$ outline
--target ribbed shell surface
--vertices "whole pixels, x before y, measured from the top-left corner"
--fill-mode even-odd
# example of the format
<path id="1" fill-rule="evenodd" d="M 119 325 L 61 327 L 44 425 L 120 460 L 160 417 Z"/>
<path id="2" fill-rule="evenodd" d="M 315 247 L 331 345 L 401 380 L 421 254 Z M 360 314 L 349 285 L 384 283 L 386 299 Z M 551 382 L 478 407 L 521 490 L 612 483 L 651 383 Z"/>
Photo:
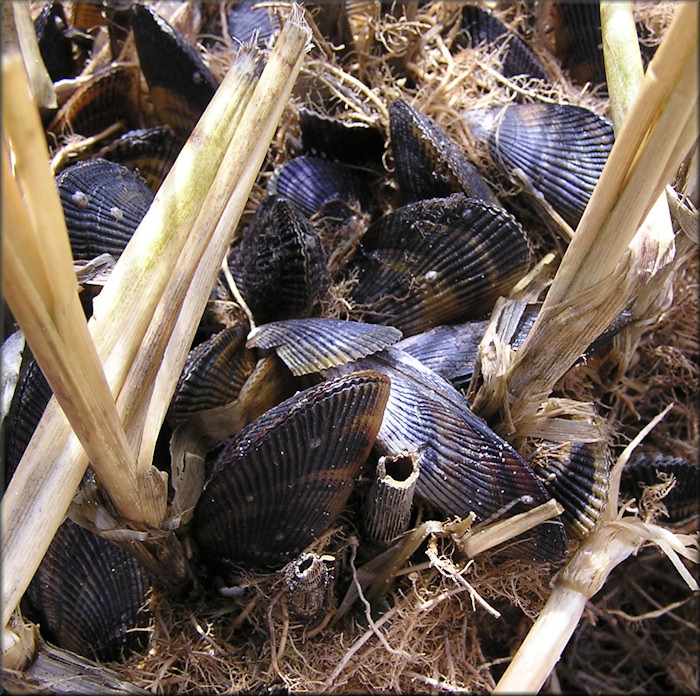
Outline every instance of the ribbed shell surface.
<path id="1" fill-rule="evenodd" d="M 430 198 L 446 197 L 454 193 L 463 193 L 469 197 L 480 199 L 494 205 L 499 205 L 495 195 L 463 152 L 431 118 L 421 113 L 402 99 L 397 99 L 389 105 L 391 143 L 395 161 L 397 180 L 403 202 L 408 203 Z"/>
<path id="2" fill-rule="evenodd" d="M 70 166 L 58 175 L 56 182 L 63 209 L 74 259 L 90 260 L 103 253 L 108 253 L 116 258 L 120 256 L 153 201 L 153 193 L 139 176 L 122 165 L 102 159 L 94 159 Z"/>
<path id="3" fill-rule="evenodd" d="M 175 426 L 187 420 L 192 414 L 224 405 L 234 400 L 238 395 L 243 385 L 254 369 L 256 361 L 252 352 L 244 347 L 249 326 L 245 323 L 236 325 L 223 330 L 197 346 L 188 355 L 168 412 L 170 423 Z"/>
<path id="4" fill-rule="evenodd" d="M 229 34 L 234 41 L 244 44 L 253 44 L 260 47 L 265 47 L 269 45 L 273 36 L 279 32 L 280 28 L 279 18 L 272 7 L 263 6 L 255 7 L 256 3 L 248 2 L 241 2 L 234 5 L 227 13 L 227 26 Z"/>
<path id="5" fill-rule="evenodd" d="M 215 567 L 225 566 L 228 562 L 280 567 L 320 536 L 333 522 L 342 509 L 376 438 L 389 392 L 389 379 L 375 372 L 365 371 L 330 380 L 297 394 L 254 421 L 226 446 L 214 464 L 194 513 L 193 530 L 204 562 Z"/>
<path id="6" fill-rule="evenodd" d="M 302 155 L 292 159 L 277 169 L 268 182 L 268 193 L 288 199 L 296 209 L 308 218 L 321 211 L 324 206 L 339 200 L 364 210 L 370 208 L 372 196 L 366 178 L 350 166 L 337 161 L 306 155 Z"/>
<path id="7" fill-rule="evenodd" d="M 518 222 L 504 210 L 460 194 L 454 194 L 447 198 L 422 201 L 404 206 L 386 215 L 371 226 L 363 238 L 353 263 L 360 269 L 358 283 L 352 291 L 352 299 L 365 321 L 396 326 L 407 337 L 438 325 L 479 318 L 490 310 L 498 297 L 507 294 L 512 287 L 528 270 L 530 253 L 527 237 Z"/>
<path id="8" fill-rule="evenodd" d="M 123 549 L 67 519 L 58 530 L 27 591 L 27 596 L 33 609 L 38 615 L 42 633 L 60 647 L 90 658 L 104 661 L 118 659 L 122 650 L 129 651 L 139 645 L 138 632 L 132 630 L 145 624 L 148 615 L 138 613 L 144 603 L 150 582 L 134 558 Z"/>
<path id="9" fill-rule="evenodd" d="M 492 46 L 494 51 L 502 51 L 501 74 L 506 77 L 513 77 L 519 75 L 523 75 L 547 81 L 548 77 L 544 69 L 532 52 L 522 40 L 510 30 L 487 9 L 474 5 L 466 5 L 462 11 L 460 30 L 455 42 L 457 46 L 474 48 L 484 44 Z M 508 46 L 503 51 L 502 48 L 506 41 Z"/>
<path id="10" fill-rule="evenodd" d="M 257 323 L 304 317 L 320 313 L 321 304 L 326 297 L 330 282 L 327 269 L 325 252 L 316 231 L 309 221 L 287 201 L 277 196 L 270 196 L 260 204 L 253 219 L 232 246 L 229 262 L 231 272 L 238 287 Z"/>
<path id="11" fill-rule="evenodd" d="M 375 370 L 387 375 L 391 381 L 391 390 L 375 448 L 378 454 L 395 456 L 404 451 L 418 452 L 420 470 L 415 494 L 445 515 L 465 517 L 472 511 L 480 522 L 494 516 L 508 517 L 546 502 L 549 496 L 529 466 L 511 446 L 497 435 L 480 419 L 472 413 L 465 398 L 445 381 L 407 354 L 394 347 L 390 347 L 380 353 L 328 371 L 323 374 L 341 374 L 352 369 Z M 544 561 L 555 561 L 562 558 L 566 550 L 566 539 L 561 522 L 555 520 L 541 525 L 514 541 L 514 554 Z"/>
<path id="12" fill-rule="evenodd" d="M 266 349 L 274 348 L 293 374 L 299 376 L 349 362 L 379 351 L 401 339 L 401 332 L 393 327 L 322 318 L 308 318 L 304 319 L 275 322 L 256 327 L 249 336 L 247 346 Z"/>
<path id="13" fill-rule="evenodd" d="M 606 162 L 614 141 L 612 124 L 594 113 L 582 107 L 553 104 L 514 104 L 482 112 L 470 112 L 464 116 L 475 137 L 488 143 L 491 157 L 494 163 L 506 176 L 513 177 L 515 170 L 521 170 L 533 186 L 568 223 L 575 228 L 586 206 Z"/>

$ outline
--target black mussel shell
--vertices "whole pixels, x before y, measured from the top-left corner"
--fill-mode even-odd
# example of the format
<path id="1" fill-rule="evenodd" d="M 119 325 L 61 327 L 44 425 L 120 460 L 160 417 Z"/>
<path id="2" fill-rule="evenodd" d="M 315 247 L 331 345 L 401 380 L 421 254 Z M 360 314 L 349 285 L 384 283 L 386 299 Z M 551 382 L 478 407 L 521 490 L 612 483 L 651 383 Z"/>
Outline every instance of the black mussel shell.
<path id="1" fill-rule="evenodd" d="M 348 203 L 352 207 L 367 211 L 371 207 L 372 197 L 369 184 L 365 175 L 359 170 L 339 162 L 306 155 L 302 155 L 294 158 L 277 169 L 268 182 L 268 193 L 286 198 L 305 216 L 309 218 L 322 211 L 324 207 L 337 201 Z"/>
<path id="2" fill-rule="evenodd" d="M 548 457 L 535 467 L 535 471 L 543 481 L 544 488 L 564 507 L 562 519 L 571 535 L 581 538 L 592 531 L 602 514 L 608 496 L 610 459 L 606 448 L 601 442 L 571 442 L 558 447 L 556 456 Z"/>
<path id="3" fill-rule="evenodd" d="M 490 430 L 486 424 L 471 411 L 465 398 L 441 377 L 395 346 L 389 346 L 348 363 L 347 349 L 362 333 L 362 323 L 307 319 L 261 326 L 256 329 L 254 336 L 256 344 L 273 346 L 288 366 L 299 374 L 316 370 L 319 362 L 334 365 L 320 371 L 327 378 L 367 369 L 384 374 L 391 380 L 391 390 L 375 445 L 376 453 L 381 456 L 397 456 L 406 451 L 417 453 L 420 472 L 416 486 L 416 495 L 446 516 L 465 517 L 474 511 L 478 521 L 513 515 L 545 502 L 550 498 L 530 467 L 510 445 Z M 514 555 L 552 562 L 562 558 L 566 550 L 566 539 L 561 522 L 552 521 L 537 527 L 525 537 L 519 537 L 511 550 Z M 311 337 L 322 333 L 324 322 L 327 326 L 322 342 L 315 344 Z"/>
<path id="4" fill-rule="evenodd" d="M 96 135 L 120 121 L 124 123 L 127 130 L 142 127 L 142 111 L 139 101 L 139 72 L 137 66 L 127 65 L 112 65 L 96 74 L 94 79 L 79 87 L 59 110 L 47 130 L 60 135 L 65 133 L 78 134 L 86 137 Z"/>
<path id="5" fill-rule="evenodd" d="M 96 159 L 70 166 L 58 175 L 56 181 L 68 229 L 74 259 L 92 259 L 103 253 L 108 253 L 116 258 L 120 255 L 149 208 L 154 195 L 140 177 L 122 165 L 101 159 Z"/>
<path id="6" fill-rule="evenodd" d="M 540 192 L 551 206 L 575 229 L 606 163 L 614 141 L 613 125 L 605 119 L 582 107 L 554 104 L 539 103 L 535 104 L 514 104 L 480 112 L 467 112 L 465 119 L 476 138 L 488 143 L 491 159 L 501 172 L 518 183 L 516 171 L 522 172 L 536 191 Z"/>
<path id="7" fill-rule="evenodd" d="M 229 258 L 229 266 L 238 288 L 258 324 L 277 320 L 304 317 L 319 314 L 330 285 L 324 249 L 312 224 L 286 200 L 277 196 L 270 196 L 261 203 L 253 219 L 232 246 Z"/>
<path id="8" fill-rule="evenodd" d="M 176 137 L 172 129 L 165 127 L 154 127 L 146 129 L 136 129 L 126 133 L 112 142 L 97 153 L 97 157 L 118 163 L 136 171 L 144 180 L 151 191 L 155 194 L 173 165 L 181 149 L 182 141 Z"/>
<path id="9" fill-rule="evenodd" d="M 545 70 L 529 48 L 516 34 L 511 31 L 486 8 L 475 5 L 466 5 L 462 11 L 460 30 L 455 41 L 455 46 L 475 48 L 483 44 L 493 47 L 494 52 L 503 50 L 501 61 L 501 74 L 508 78 L 523 75 L 547 81 L 548 77 Z M 507 44 L 504 51 L 503 44 Z"/>
<path id="10" fill-rule="evenodd" d="M 353 361 L 380 351 L 399 340 L 402 333 L 395 327 L 324 318 L 308 318 L 303 320 L 278 321 L 257 327 L 250 333 L 246 346 L 265 349 L 274 348 L 293 374 L 299 376 Z"/>
<path id="11" fill-rule="evenodd" d="M 255 420 L 227 445 L 214 464 L 194 513 L 193 531 L 204 562 L 223 570 L 228 563 L 247 563 L 257 566 L 282 566 L 319 537 L 334 521 L 342 509 L 376 438 L 389 392 L 389 379 L 370 370 L 323 382 L 297 394 Z"/>
<path id="12" fill-rule="evenodd" d="M 355 122 L 351 123 L 301 107 L 299 111 L 299 123 L 304 153 L 309 155 L 323 157 L 356 166 L 368 165 L 380 166 L 385 149 L 383 135 L 378 129 L 365 123 Z"/>
<path id="13" fill-rule="evenodd" d="M 144 647 L 146 632 L 134 629 L 145 628 L 149 618 L 148 612 L 139 610 L 145 603 L 150 584 L 148 578 L 133 557 L 123 549 L 67 519 L 59 528 L 25 595 L 46 639 L 56 643 L 60 647 L 92 659 L 104 661 L 119 659 L 124 654 Z"/>
<path id="14" fill-rule="evenodd" d="M 700 515 L 700 465 L 681 457 L 649 452 L 640 452 L 623 470 L 620 490 L 639 501 L 646 487 L 661 483 L 670 476 L 675 477 L 675 485 L 661 501 L 667 510 L 669 523 L 679 523 Z"/>
<path id="15" fill-rule="evenodd" d="M 391 143 L 395 161 L 397 180 L 403 202 L 407 203 L 425 199 L 445 197 L 459 192 L 497 206 L 497 198 L 464 153 L 431 118 L 423 114 L 403 100 L 397 99 L 389 105 Z"/>
<path id="16" fill-rule="evenodd" d="M 252 352 L 244 347 L 249 327 L 246 323 L 241 323 L 221 331 L 194 348 L 188 355 L 168 412 L 169 421 L 174 428 L 195 413 L 225 405 L 236 398 L 246 380 L 254 370 L 256 362 Z"/>
<path id="17" fill-rule="evenodd" d="M 49 2 L 43 8 L 35 20 L 34 27 L 41 56 L 52 82 L 73 77 L 75 73 L 72 42 L 66 34 L 67 24 L 65 13 L 62 4 L 58 2 Z"/>
<path id="18" fill-rule="evenodd" d="M 519 223 L 504 210 L 460 194 L 454 194 L 448 198 L 432 199 L 406 205 L 386 215 L 370 226 L 353 261 L 361 273 L 350 298 L 367 322 L 387 324 L 399 328 L 407 337 L 438 325 L 478 318 L 490 310 L 498 296 L 506 294 L 527 271 L 530 261 L 529 242 Z"/>
<path id="19" fill-rule="evenodd" d="M 236 4 L 227 12 L 227 22 L 229 34 L 233 40 L 245 44 L 253 44 L 263 48 L 270 45 L 274 36 L 280 31 L 280 22 L 274 8 L 266 6 L 258 6 L 255 1 L 245 0 Z"/>
<path id="20" fill-rule="evenodd" d="M 162 125 L 169 125 L 178 136 L 184 139 L 188 137 L 216 91 L 218 83 L 198 53 L 176 29 L 171 26 L 151 8 L 144 5 L 135 4 L 132 9 L 132 24 L 136 46 L 142 71 L 148 84 L 150 97 Z"/>

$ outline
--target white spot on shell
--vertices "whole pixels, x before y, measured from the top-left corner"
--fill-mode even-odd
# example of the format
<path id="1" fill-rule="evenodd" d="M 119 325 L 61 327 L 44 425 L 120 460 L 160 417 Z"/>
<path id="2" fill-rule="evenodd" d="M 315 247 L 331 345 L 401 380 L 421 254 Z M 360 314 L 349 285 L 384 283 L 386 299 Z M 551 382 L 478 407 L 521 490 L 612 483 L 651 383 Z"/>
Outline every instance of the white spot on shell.
<path id="1" fill-rule="evenodd" d="M 72 194 L 71 199 L 77 206 L 84 209 L 88 207 L 89 199 L 87 195 L 83 192 L 79 190 Z"/>
<path id="2" fill-rule="evenodd" d="M 119 207 L 115 206 L 113 206 L 110 210 L 110 212 L 114 218 L 118 221 L 122 221 L 124 217 L 123 212 Z"/>

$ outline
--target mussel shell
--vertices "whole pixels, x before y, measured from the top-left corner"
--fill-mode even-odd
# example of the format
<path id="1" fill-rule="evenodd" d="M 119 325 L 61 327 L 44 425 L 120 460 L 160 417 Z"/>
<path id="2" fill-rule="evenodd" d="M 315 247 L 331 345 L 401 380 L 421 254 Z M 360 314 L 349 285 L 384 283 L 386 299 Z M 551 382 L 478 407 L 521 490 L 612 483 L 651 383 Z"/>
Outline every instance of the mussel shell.
<path id="1" fill-rule="evenodd" d="M 225 405 L 236 398 L 246 380 L 254 370 L 256 361 L 251 351 L 244 346 L 249 327 L 246 323 L 240 323 L 216 334 L 189 352 L 168 411 L 168 420 L 174 428 L 195 413 Z"/>
<path id="2" fill-rule="evenodd" d="M 460 192 L 471 198 L 476 198 L 498 206 L 498 199 L 463 152 L 431 118 L 423 114 L 403 100 L 397 99 L 389 105 L 391 143 L 395 161 L 397 180 L 403 202 L 407 203 L 430 198 L 439 198 Z"/>
<path id="3" fill-rule="evenodd" d="M 179 137 L 187 138 L 212 98 L 219 85 L 199 54 L 174 27 L 170 25 L 151 8 L 145 5 L 135 4 L 131 11 L 132 24 L 140 65 L 149 87 L 149 93 L 157 114 L 163 125 L 169 125 Z"/>
<path id="4" fill-rule="evenodd" d="M 37 617 L 44 637 L 60 647 L 92 659 L 105 661 L 119 659 L 122 654 L 144 647 L 146 632 L 134 630 L 147 624 L 149 613 L 140 611 L 151 583 L 134 558 L 123 549 L 67 519 L 59 528 L 25 595 Z"/>
<path id="5" fill-rule="evenodd" d="M 79 87 L 60 109 L 48 127 L 49 131 L 59 134 L 65 133 L 78 134 L 86 137 L 96 135 L 120 121 L 124 123 L 127 130 L 142 127 L 142 115 L 138 97 L 139 89 L 139 72 L 137 66 L 116 64 L 106 68 L 95 75 L 94 79 Z"/>
<path id="6" fill-rule="evenodd" d="M 101 159 L 95 159 L 70 166 L 58 175 L 56 181 L 68 229 L 74 259 L 91 259 L 103 253 L 109 253 L 116 258 L 120 255 L 149 208 L 154 195 L 140 177 L 122 165 Z"/>
<path id="7" fill-rule="evenodd" d="M 320 313 L 322 303 L 326 298 L 330 283 L 324 248 L 312 224 L 286 200 L 277 196 L 270 196 L 260 204 L 252 221 L 232 245 L 229 260 L 230 269 L 237 286 L 257 323 L 310 316 Z"/>
<path id="8" fill-rule="evenodd" d="M 691 517 L 700 515 L 700 465 L 681 457 L 676 457 L 661 453 L 641 452 L 624 468 L 621 483 L 621 490 L 638 501 L 640 500 L 645 487 L 661 483 L 662 479 L 658 474 L 673 475 L 676 480 L 675 485 L 661 501 L 668 511 L 668 522 L 679 523 Z"/>
<path id="9" fill-rule="evenodd" d="M 260 47 L 265 47 L 270 45 L 274 37 L 280 30 L 280 24 L 279 19 L 273 8 L 264 6 L 255 6 L 256 2 L 238 2 L 227 12 L 227 24 L 229 34 L 233 40 L 245 44 L 253 44 Z"/>
<path id="10" fill-rule="evenodd" d="M 490 155 L 495 165 L 507 176 L 517 181 L 515 170 L 521 171 L 532 185 L 569 224 L 575 228 L 585 208 L 602 171 L 613 144 L 614 138 L 612 123 L 582 107 L 566 105 L 538 103 L 534 104 L 513 104 L 481 112 L 467 112 L 465 119 L 476 138 L 488 143 Z"/>
<path id="11" fill-rule="evenodd" d="M 34 22 L 34 27 L 42 60 L 50 77 L 53 82 L 75 76 L 75 72 L 72 43 L 66 35 L 67 23 L 65 13 L 60 2 L 49 2 L 44 6 Z"/>
<path id="12" fill-rule="evenodd" d="M 275 171 L 268 183 L 268 194 L 284 197 L 304 215 L 309 218 L 318 213 L 326 206 L 336 201 L 341 201 L 363 210 L 368 210 L 371 206 L 372 197 L 367 178 L 351 167 L 340 162 L 307 155 L 301 155 L 290 160 Z"/>
<path id="13" fill-rule="evenodd" d="M 455 46 L 475 48 L 483 44 L 493 47 L 494 52 L 502 50 L 503 44 L 508 42 L 502 57 L 501 68 L 501 73 L 506 77 L 525 75 L 547 81 L 548 77 L 546 71 L 526 44 L 515 34 L 511 31 L 486 8 L 470 4 L 463 8 L 461 18 L 460 30 L 455 41 Z"/>
<path id="14" fill-rule="evenodd" d="M 165 127 L 154 127 L 146 129 L 136 129 L 128 132 L 118 138 L 97 153 L 97 157 L 119 163 L 137 172 L 144 180 L 151 191 L 155 194 L 173 165 L 181 149 L 182 141 L 176 137 L 172 129 Z"/>
<path id="15" fill-rule="evenodd" d="M 549 458 L 535 467 L 535 472 L 542 478 L 545 489 L 565 508 L 561 517 L 571 535 L 581 538 L 591 532 L 602 515 L 608 497 L 609 483 L 609 456 L 606 447 L 600 442 L 574 442 L 563 445 L 560 449 L 559 456 Z"/>
<path id="16" fill-rule="evenodd" d="M 378 129 L 367 124 L 355 122 L 351 123 L 301 107 L 299 111 L 299 123 L 302 141 L 302 147 L 305 153 L 314 156 L 324 157 L 351 165 L 368 165 L 380 166 L 385 149 L 383 135 Z"/>
<path id="17" fill-rule="evenodd" d="M 225 568 L 228 563 L 247 563 L 259 566 L 282 566 L 315 540 L 332 524 L 342 509 L 376 438 L 389 392 L 389 379 L 375 372 L 358 372 L 347 376 L 327 381 L 299 393 L 256 419 L 226 446 L 214 464 L 194 513 L 193 531 L 204 561 L 214 567 Z"/>
<path id="18" fill-rule="evenodd" d="M 396 326 L 406 337 L 442 324 L 478 318 L 490 310 L 498 296 L 506 294 L 527 270 L 530 262 L 529 243 L 523 230 L 514 218 L 504 210 L 460 194 L 446 198 L 426 200 L 404 206 L 384 216 L 368 228 L 353 262 L 360 272 L 358 283 L 352 291 L 351 299 L 366 321 Z"/>

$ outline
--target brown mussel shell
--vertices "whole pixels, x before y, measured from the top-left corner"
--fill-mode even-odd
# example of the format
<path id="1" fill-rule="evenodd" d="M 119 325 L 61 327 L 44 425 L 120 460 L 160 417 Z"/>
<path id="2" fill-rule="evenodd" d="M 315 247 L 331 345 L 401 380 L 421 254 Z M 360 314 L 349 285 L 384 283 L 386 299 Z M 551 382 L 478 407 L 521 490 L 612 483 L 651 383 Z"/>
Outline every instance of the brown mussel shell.
<path id="1" fill-rule="evenodd" d="M 149 188 L 155 194 L 171 169 L 181 149 L 182 141 L 176 137 L 171 128 L 161 126 L 144 129 L 137 129 L 127 132 L 99 151 L 96 156 L 100 158 L 119 163 L 135 171 L 142 177 Z"/>
<path id="2" fill-rule="evenodd" d="M 44 636 L 60 647 L 92 659 L 105 661 L 119 659 L 124 653 L 144 648 L 146 633 L 135 630 L 148 623 L 148 613 L 140 610 L 145 603 L 150 584 L 147 576 L 132 556 L 123 549 L 67 519 L 59 528 L 25 595 L 40 624 Z"/>
<path id="3" fill-rule="evenodd" d="M 161 124 L 170 126 L 179 138 L 184 139 L 188 137 L 216 91 L 218 83 L 198 53 L 179 32 L 148 6 L 136 4 L 131 9 L 131 19 L 140 66 L 148 84 L 150 97 Z"/>
<path id="4" fill-rule="evenodd" d="M 376 455 L 394 457 L 412 451 L 418 455 L 419 472 L 415 495 L 446 516 L 466 517 L 473 511 L 479 521 L 514 515 L 546 502 L 550 497 L 530 467 L 514 449 L 472 412 L 464 396 L 442 378 L 406 353 L 393 346 L 347 363 L 345 346 L 356 340 L 363 327 L 369 331 L 369 325 L 349 323 L 347 336 L 342 321 L 329 322 L 325 342 L 326 362 L 333 362 L 333 355 L 342 354 L 335 366 L 320 371 L 323 376 L 332 377 L 360 370 L 376 371 L 385 375 L 391 380 L 390 393 L 375 445 Z M 279 355 L 289 365 L 295 365 L 297 373 L 315 371 L 319 361 L 317 349 L 307 337 L 322 330 L 323 319 L 316 319 L 313 332 L 308 329 L 309 319 L 266 325 L 256 328 L 255 339 L 259 345 L 274 345 Z M 554 520 L 539 526 L 513 543 L 511 554 L 536 560 L 553 562 L 561 559 L 566 551 L 566 539 L 561 522 Z"/>
<path id="5" fill-rule="evenodd" d="M 421 113 L 405 101 L 397 98 L 389 107 L 391 143 L 395 161 L 396 175 L 403 203 L 408 203 L 425 199 L 446 197 L 454 193 L 463 193 L 468 197 L 480 199 L 493 205 L 499 205 L 497 198 L 463 152 L 431 118 Z"/>
<path id="6" fill-rule="evenodd" d="M 376 437 L 389 393 L 389 379 L 375 372 L 365 371 L 326 381 L 299 393 L 263 414 L 229 442 L 213 464 L 193 518 L 194 535 L 205 563 L 221 569 L 230 563 L 247 563 L 257 566 L 282 566 L 319 537 L 333 523 L 345 504 Z"/>
<path id="7" fill-rule="evenodd" d="M 286 198 L 300 212 L 308 218 L 320 213 L 327 207 L 337 202 L 347 203 L 349 207 L 367 211 L 372 206 L 372 196 L 366 175 L 359 170 L 341 162 L 308 155 L 301 155 L 290 160 L 275 171 L 268 183 L 268 194 Z"/>
<path id="8" fill-rule="evenodd" d="M 507 294 L 512 287 L 528 270 L 530 259 L 529 241 L 518 222 L 504 210 L 460 194 L 454 194 L 448 198 L 432 199 L 403 206 L 373 223 L 363 237 L 353 263 L 359 270 L 359 279 L 350 297 L 365 321 L 396 326 L 407 337 L 435 326 L 480 317 L 490 310 L 498 297 Z"/>
<path id="9" fill-rule="evenodd" d="M 74 259 L 92 259 L 100 254 L 108 253 L 116 258 L 120 255 L 149 208 L 153 199 L 153 194 L 140 177 L 129 169 L 119 164 L 98 158 L 70 166 L 59 174 L 56 181 L 65 217 Z"/>
<path id="10" fill-rule="evenodd" d="M 513 104 L 480 112 L 467 112 L 465 119 L 474 136 L 479 140 L 488 144 L 490 155 L 495 166 L 504 174 L 519 184 L 517 174 L 522 173 L 536 191 L 541 193 L 550 205 L 575 229 L 606 163 L 614 140 L 613 127 L 609 121 L 582 107 L 556 104 L 539 103 L 535 104 Z"/>
<path id="11" fill-rule="evenodd" d="M 255 368 L 256 361 L 251 351 L 244 346 L 249 328 L 247 323 L 241 323 L 221 331 L 194 348 L 188 355 L 168 411 L 168 419 L 173 428 L 179 425 L 196 413 L 225 405 L 236 399 L 243 385 Z"/>
<path id="12" fill-rule="evenodd" d="M 257 324 L 278 320 L 305 317 L 320 313 L 330 285 L 324 249 L 313 225 L 286 200 L 277 196 L 270 196 L 260 204 L 252 221 L 233 243 L 229 257 L 229 266 L 238 288 Z"/>

